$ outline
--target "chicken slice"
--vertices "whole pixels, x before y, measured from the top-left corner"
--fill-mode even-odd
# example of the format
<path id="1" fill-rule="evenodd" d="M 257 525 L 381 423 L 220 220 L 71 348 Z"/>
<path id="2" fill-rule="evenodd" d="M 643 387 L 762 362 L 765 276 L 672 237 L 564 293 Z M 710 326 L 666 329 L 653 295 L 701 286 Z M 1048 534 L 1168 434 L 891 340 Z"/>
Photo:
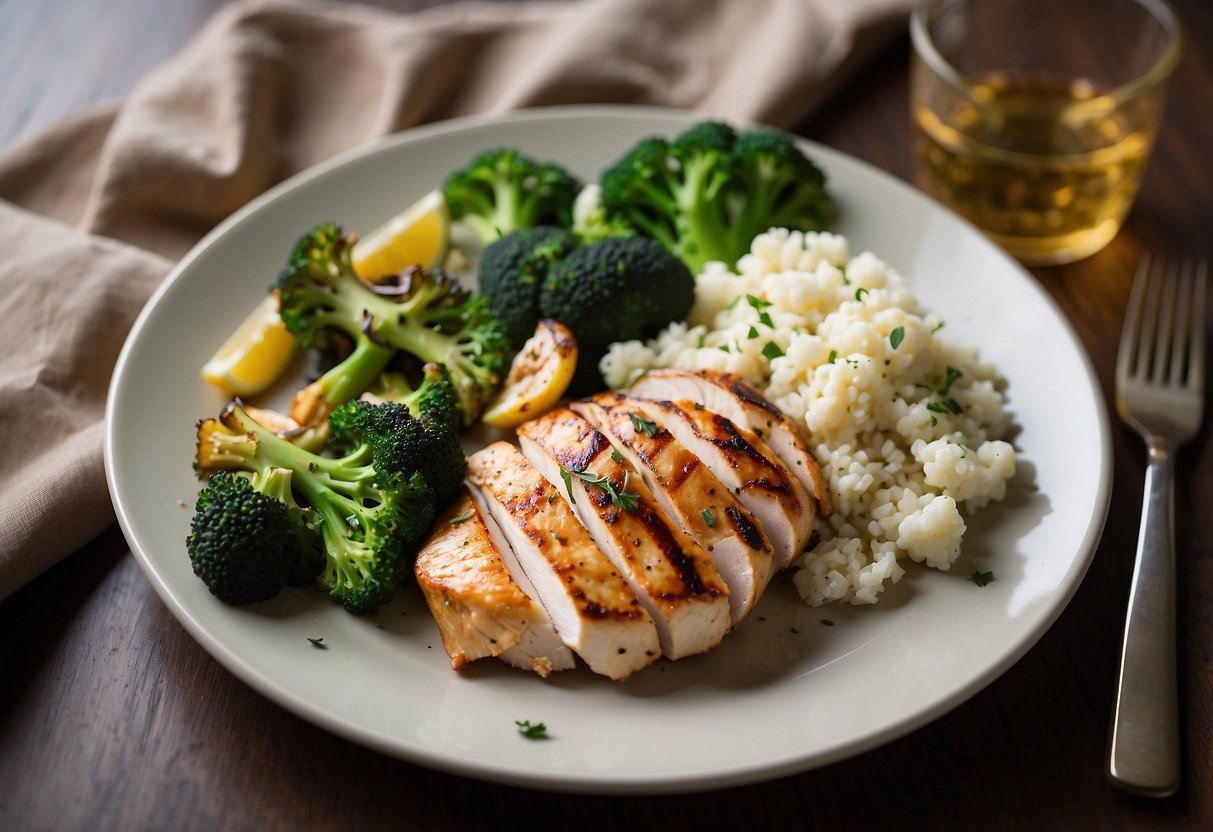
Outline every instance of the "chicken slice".
<path id="1" fill-rule="evenodd" d="M 663 654 L 670 660 L 711 650 L 718 645 L 730 626 L 728 590 L 707 553 L 680 528 L 665 521 L 651 492 L 636 473 L 613 459 L 610 443 L 598 430 L 568 408 L 560 407 L 518 428 L 521 450 L 540 473 L 568 499 L 578 519 L 632 587 L 656 625 Z"/>
<path id="2" fill-rule="evenodd" d="M 800 483 L 757 435 L 722 416 L 688 401 L 674 402 L 630 397 L 615 393 L 603 393 L 593 398 L 601 404 L 630 411 L 656 428 L 664 428 L 705 464 L 708 468 L 755 516 L 773 546 L 776 571 L 787 567 L 801 554 L 811 534 L 815 514 L 813 501 Z"/>
<path id="3" fill-rule="evenodd" d="M 552 672 L 575 667 L 575 656 L 561 641 L 542 607 L 534 601 L 511 576 L 469 491 L 465 486 L 436 524 L 416 556 L 414 573 L 436 623 L 445 649 L 455 670 L 460 670 L 476 659 L 495 656 L 514 666 L 530 670 L 545 678 Z"/>
<path id="4" fill-rule="evenodd" d="M 729 591 L 731 623 L 734 627 L 742 621 L 760 598 L 773 572 L 773 550 L 753 516 L 705 465 L 666 430 L 645 431 L 629 409 L 609 406 L 598 401 L 585 400 L 571 403 L 572 409 L 596 427 L 640 474 L 668 516 L 709 552 Z"/>
<path id="5" fill-rule="evenodd" d="M 635 382 L 627 392 L 633 396 L 669 401 L 686 400 L 701 404 L 708 410 L 726 417 L 738 425 L 752 431 L 764 441 L 816 500 L 821 514 L 827 516 L 831 513 L 831 500 L 818 464 L 795 423 L 747 382 L 732 374 L 710 370 L 690 371 L 670 368 L 650 371 Z"/>
<path id="6" fill-rule="evenodd" d="M 526 574 L 565 644 L 579 654 L 593 672 L 621 681 L 661 656 L 656 627 L 630 586 L 577 520 L 567 502 L 559 497 L 556 486 L 548 482 L 511 443 L 497 442 L 473 454 L 468 460 L 468 478 L 479 505 L 501 531 L 511 550 L 500 548 L 504 559 L 516 558 L 519 568 Z"/>

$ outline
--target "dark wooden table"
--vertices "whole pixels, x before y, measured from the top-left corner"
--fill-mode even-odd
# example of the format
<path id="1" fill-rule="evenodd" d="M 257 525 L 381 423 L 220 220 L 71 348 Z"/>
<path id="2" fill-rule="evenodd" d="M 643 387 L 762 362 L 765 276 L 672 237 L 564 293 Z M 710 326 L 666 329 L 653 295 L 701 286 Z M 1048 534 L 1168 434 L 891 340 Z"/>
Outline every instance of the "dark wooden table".
<path id="1" fill-rule="evenodd" d="M 0 829 L 358 828 L 476 829 L 513 819 L 558 828 L 825 828 L 1038 829 L 1213 829 L 1213 449 L 1205 432 L 1184 457 L 1178 500 L 1178 539 L 1182 548 L 1179 645 L 1185 776 L 1178 796 L 1157 802 L 1115 792 L 1103 779 L 1103 758 L 1123 615 L 1131 573 L 1146 455 L 1136 437 L 1114 424 L 1115 481 L 1107 527 L 1086 579 L 1057 623 L 1024 658 L 966 704 L 898 741 L 832 766 L 768 783 L 687 797 L 603 798 L 545 794 L 462 779 L 396 761 L 328 734 L 256 694 L 222 668 L 180 627 L 146 582 L 116 527 L 0 604 Z M 1213 9 L 1208 0 L 1176 0 L 1190 36 L 1155 156 L 1126 228 L 1108 249 L 1080 264 L 1034 272 L 1071 319 L 1093 361 L 1110 408 L 1116 339 L 1135 263 L 1146 249 L 1213 256 Z M 148 70 L 175 51 L 218 5 L 220 0 L 2 1 L 0 15 L 0 146 L 96 100 L 122 95 Z M 907 106 L 908 45 L 903 39 L 800 132 L 912 181 Z M 432 3 L 403 1 L 381 4 L 411 9 Z"/>

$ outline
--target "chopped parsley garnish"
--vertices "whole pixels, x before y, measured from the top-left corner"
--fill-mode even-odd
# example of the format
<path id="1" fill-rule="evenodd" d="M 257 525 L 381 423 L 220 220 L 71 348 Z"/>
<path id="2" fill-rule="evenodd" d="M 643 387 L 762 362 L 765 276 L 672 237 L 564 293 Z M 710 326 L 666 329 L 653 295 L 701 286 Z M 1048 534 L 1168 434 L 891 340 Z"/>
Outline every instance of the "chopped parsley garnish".
<path id="1" fill-rule="evenodd" d="M 748 329 L 747 338 L 751 340 L 756 339 L 759 335 L 758 331 L 755 326 L 751 325 Z"/>
<path id="2" fill-rule="evenodd" d="M 528 739 L 547 739 L 548 737 L 546 726 L 543 722 L 537 722 L 533 723 L 528 720 L 517 720 L 515 722 L 518 732 Z"/>
<path id="3" fill-rule="evenodd" d="M 616 449 L 612 449 L 610 456 L 613 461 L 618 464 L 623 464 L 624 459 L 621 453 Z"/>
<path id="4" fill-rule="evenodd" d="M 929 411 L 936 413 L 951 413 L 955 415 L 960 415 L 963 411 L 963 407 L 955 399 L 949 398 L 938 401 L 930 401 L 926 406 Z"/>
<path id="5" fill-rule="evenodd" d="M 549 505 L 553 503 L 556 499 L 557 495 L 555 491 L 549 493 L 547 500 Z"/>
<path id="6" fill-rule="evenodd" d="M 828 356 L 827 363 L 833 363 L 837 360 L 838 355 L 837 351 L 832 349 Z"/>
<path id="7" fill-rule="evenodd" d="M 307 640 L 315 649 L 328 650 L 328 645 L 324 643 L 324 638 L 320 637 L 316 638 L 308 637 Z"/>
<path id="8" fill-rule="evenodd" d="M 472 518 L 472 514 L 469 510 L 450 519 L 449 521 L 450 525 L 458 525 Z"/>
<path id="9" fill-rule="evenodd" d="M 587 484 L 600 488 L 607 493 L 613 505 L 628 511 L 635 511 L 638 506 L 639 495 L 627 490 L 628 483 L 630 479 L 630 471 L 625 471 L 622 488 L 617 490 L 613 483 L 606 477 L 595 475 L 585 471 L 576 471 L 561 465 L 561 476 L 566 486 L 571 502 L 575 502 L 572 491 L 572 478 L 576 478 Z"/>
<path id="10" fill-rule="evenodd" d="M 766 309 L 772 305 L 771 301 L 766 301 L 751 295 L 746 295 L 747 303 L 758 312 L 758 321 L 767 327 L 774 328 L 773 321 Z"/>
<path id="11" fill-rule="evenodd" d="M 769 360 L 773 360 L 784 355 L 784 353 L 776 343 L 772 341 L 768 341 L 762 349 L 762 355 Z"/>
<path id="12" fill-rule="evenodd" d="M 870 291 L 864 287 L 858 287 L 855 292 L 854 296 L 856 301 L 862 301 L 862 298 Z"/>
<path id="13" fill-rule="evenodd" d="M 723 352 L 728 353 L 731 351 L 730 345 L 726 343 L 718 346 L 718 349 Z"/>
<path id="14" fill-rule="evenodd" d="M 975 571 L 969 576 L 969 580 L 976 584 L 978 587 L 984 587 L 996 579 L 992 571 Z"/>
<path id="15" fill-rule="evenodd" d="M 658 431 L 656 423 L 645 419 L 634 413 L 629 414 L 634 430 L 650 437 L 655 436 Z"/>
<path id="16" fill-rule="evenodd" d="M 955 382 L 963 375 L 961 371 L 949 365 L 946 369 L 946 376 L 942 387 L 939 391 L 939 396 L 946 396 Z"/>
<path id="17" fill-rule="evenodd" d="M 716 517 L 713 511 L 709 508 L 704 508 L 701 512 L 701 516 L 707 526 L 714 527 L 716 523 Z"/>
<path id="18" fill-rule="evenodd" d="M 898 348 L 904 339 L 905 331 L 903 326 L 898 326 L 891 331 L 889 336 L 890 344 L 895 351 Z"/>

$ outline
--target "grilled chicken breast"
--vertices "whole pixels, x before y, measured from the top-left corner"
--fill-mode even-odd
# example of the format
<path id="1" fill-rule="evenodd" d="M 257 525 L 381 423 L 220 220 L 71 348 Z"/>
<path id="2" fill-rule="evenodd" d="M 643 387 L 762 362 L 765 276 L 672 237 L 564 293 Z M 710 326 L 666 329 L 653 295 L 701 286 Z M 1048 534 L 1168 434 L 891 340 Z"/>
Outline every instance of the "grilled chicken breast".
<path id="1" fill-rule="evenodd" d="M 436 523 L 417 555 L 414 573 L 439 630 L 443 645 L 457 671 L 476 659 L 495 656 L 512 665 L 547 676 L 553 671 L 574 668 L 575 656 L 561 641 L 543 608 L 529 596 L 509 572 L 470 492 L 465 487 Z"/>
<path id="2" fill-rule="evenodd" d="M 596 544 L 553 485 L 534 468 L 511 443 L 497 442 L 473 454 L 468 461 L 468 480 L 482 510 L 500 530 L 510 549 L 500 547 L 504 559 L 514 558 L 530 580 L 564 644 L 576 652 L 594 672 L 621 681 L 661 656 L 656 626 L 627 582 Z"/>
<path id="3" fill-rule="evenodd" d="M 613 459 L 610 442 L 587 421 L 563 406 L 519 427 L 518 432 L 522 452 L 541 474 L 568 499 L 578 519 L 632 587 L 656 625 L 663 654 L 671 660 L 714 649 L 730 627 L 728 590 L 707 553 L 680 528 L 665 521 L 650 490 L 629 467 Z"/>
<path id="4" fill-rule="evenodd" d="M 815 506 L 805 489 L 759 437 L 748 429 L 740 427 L 725 417 L 687 401 L 674 402 L 630 397 L 615 393 L 595 395 L 594 400 L 608 406 L 627 409 L 669 432 L 699 459 L 754 515 L 773 546 L 776 570 L 786 568 L 802 553 L 811 533 Z"/>
<path id="5" fill-rule="evenodd" d="M 634 411 L 592 400 L 571 403 L 570 408 L 596 427 L 640 474 L 669 518 L 677 523 L 710 554 L 729 591 L 731 623 L 734 627 L 742 621 L 761 596 L 773 572 L 773 552 L 770 544 L 752 515 L 699 459 L 664 429 L 646 429 L 646 424 Z"/>
<path id="6" fill-rule="evenodd" d="M 692 371 L 673 369 L 657 369 L 647 373 L 635 382 L 628 391 L 632 396 L 669 401 L 691 401 L 702 405 L 709 411 L 722 415 L 741 427 L 747 428 L 765 441 L 771 449 L 816 500 L 821 513 L 828 516 L 831 512 L 830 498 L 818 464 L 794 422 L 750 385 L 735 375 L 712 370 Z"/>

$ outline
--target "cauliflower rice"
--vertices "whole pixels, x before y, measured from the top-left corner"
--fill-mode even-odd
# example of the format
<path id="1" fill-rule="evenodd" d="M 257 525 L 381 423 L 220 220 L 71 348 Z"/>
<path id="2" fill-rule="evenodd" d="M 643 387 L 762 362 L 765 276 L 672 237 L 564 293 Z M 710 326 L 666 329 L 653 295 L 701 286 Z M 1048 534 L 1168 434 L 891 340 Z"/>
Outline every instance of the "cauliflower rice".
<path id="1" fill-rule="evenodd" d="M 837 600 L 874 604 L 883 588 L 904 576 L 903 557 L 945 571 L 958 559 L 966 526 L 964 516 L 1003 496 L 1015 469 L 1016 452 L 1005 439 L 1011 424 L 1002 393 L 1005 384 L 992 366 L 979 360 L 976 350 L 950 342 L 938 316 L 921 308 L 898 273 L 869 252 L 850 257 L 845 237 L 774 229 L 757 237 L 733 273 L 723 263 L 710 263 L 697 279 L 696 302 L 686 322 L 673 324 L 652 341 L 615 343 L 601 362 L 602 375 L 614 387 L 625 387 L 650 368 L 719 369 L 745 378 L 800 424 L 816 454 L 833 500 L 833 515 L 816 519 L 818 542 L 799 559 L 793 580 L 801 597 L 812 606 Z"/>

